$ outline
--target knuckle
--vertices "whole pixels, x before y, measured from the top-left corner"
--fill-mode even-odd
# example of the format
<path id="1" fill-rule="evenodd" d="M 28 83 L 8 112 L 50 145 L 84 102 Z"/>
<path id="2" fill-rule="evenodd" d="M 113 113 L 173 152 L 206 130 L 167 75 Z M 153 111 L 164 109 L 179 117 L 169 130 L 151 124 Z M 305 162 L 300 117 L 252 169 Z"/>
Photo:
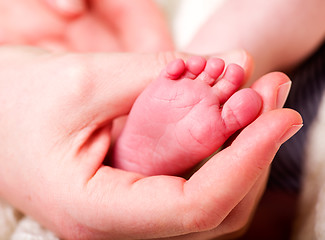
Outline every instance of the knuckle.
<path id="1" fill-rule="evenodd" d="M 54 85 L 55 89 L 52 90 L 53 94 L 51 102 L 51 110 L 48 114 L 48 118 L 51 123 L 57 125 L 58 129 L 71 132 L 71 130 L 79 127 L 81 119 L 85 121 L 86 117 L 84 113 L 89 103 L 93 100 L 95 92 L 94 78 L 92 75 L 92 70 L 86 55 L 70 54 L 66 54 L 63 56 L 58 58 L 53 71 L 56 73 L 52 80 L 57 82 Z M 70 121 L 73 119 L 80 119 L 80 121 Z"/>
<path id="2" fill-rule="evenodd" d="M 64 74 L 66 80 L 64 84 L 65 92 L 71 97 L 77 100 L 84 100 L 90 97 L 92 93 L 95 86 L 93 80 L 94 78 L 89 61 L 85 55 L 80 55 L 70 54 L 65 59 L 65 66 L 63 74 Z"/>

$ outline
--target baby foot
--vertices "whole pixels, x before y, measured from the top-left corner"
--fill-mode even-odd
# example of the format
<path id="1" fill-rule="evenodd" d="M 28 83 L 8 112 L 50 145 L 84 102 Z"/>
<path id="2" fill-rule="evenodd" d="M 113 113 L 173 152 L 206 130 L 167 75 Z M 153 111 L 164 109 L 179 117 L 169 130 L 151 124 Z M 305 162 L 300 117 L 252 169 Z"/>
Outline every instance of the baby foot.
<path id="1" fill-rule="evenodd" d="M 147 175 L 166 174 L 179 174 L 195 165 L 218 150 L 228 137 L 254 120 L 260 111 L 262 103 L 258 94 L 253 89 L 244 89 L 237 91 L 244 79 L 244 72 L 242 68 L 234 64 L 229 65 L 225 71 L 224 75 L 220 77 L 224 69 L 224 63 L 221 59 L 213 58 L 206 60 L 200 57 L 194 57 L 185 62 L 179 59 L 168 64 L 157 79 L 146 88 L 136 101 L 130 113 L 126 124 L 114 147 L 113 154 L 113 166 L 122 169 L 142 173 Z"/>

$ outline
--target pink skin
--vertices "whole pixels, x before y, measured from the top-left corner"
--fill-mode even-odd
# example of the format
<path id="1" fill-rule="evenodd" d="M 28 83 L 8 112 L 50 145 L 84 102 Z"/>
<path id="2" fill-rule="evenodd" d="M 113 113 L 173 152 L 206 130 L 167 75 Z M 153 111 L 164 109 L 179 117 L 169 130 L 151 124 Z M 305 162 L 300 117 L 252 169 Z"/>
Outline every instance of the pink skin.
<path id="1" fill-rule="evenodd" d="M 223 60 L 216 58 L 206 60 L 201 57 L 191 57 L 185 65 L 183 60 L 178 59 L 168 64 L 157 79 L 146 88 L 136 101 L 131 111 L 124 129 L 115 145 L 113 153 L 113 166 L 125 170 L 137 172 L 147 175 L 168 174 L 179 174 L 192 167 L 218 150 L 228 137 L 254 120 L 257 116 L 261 109 L 262 103 L 260 96 L 252 89 L 244 89 L 236 92 L 244 81 L 244 72 L 242 68 L 234 64 L 228 66 L 223 76 L 224 64 Z"/>
<path id="2" fill-rule="evenodd" d="M 165 237 L 169 239 L 200 240 L 214 239 L 240 230 L 248 223 L 262 191 L 266 171 L 280 145 L 290 137 L 303 121 L 297 112 L 286 109 L 273 110 L 278 106 L 279 90 L 288 85 L 289 79 L 281 73 L 271 73 L 258 80 L 252 87 L 263 98 L 263 113 L 252 123 L 243 129 L 231 145 L 214 156 L 188 180 L 173 176 L 145 176 L 109 167 L 102 164 L 113 140 L 111 125 L 116 118 L 128 114 L 135 99 L 166 64 L 168 57 L 177 56 L 183 58 L 188 56 L 167 53 L 153 54 L 93 54 L 54 54 L 38 49 L 18 47 L 2 47 L 0 51 L 0 63 L 2 67 L 0 73 L 0 134 L 2 141 L 0 145 L 0 197 L 54 232 L 63 239 L 115 239 L 160 239 Z"/>
<path id="3" fill-rule="evenodd" d="M 80 52 L 99 51 L 112 51 L 116 52 L 125 51 L 153 52 L 160 51 L 164 51 L 173 49 L 172 39 L 168 31 L 168 27 L 160 10 L 153 1 L 143 0 L 135 1 L 123 1 L 107 0 L 103 1 L 89 0 L 68 0 L 64 1 L 46 0 L 14 0 L 10 1 L 0 1 L 0 44 L 30 45 L 37 46 L 55 51 L 76 51 Z"/>

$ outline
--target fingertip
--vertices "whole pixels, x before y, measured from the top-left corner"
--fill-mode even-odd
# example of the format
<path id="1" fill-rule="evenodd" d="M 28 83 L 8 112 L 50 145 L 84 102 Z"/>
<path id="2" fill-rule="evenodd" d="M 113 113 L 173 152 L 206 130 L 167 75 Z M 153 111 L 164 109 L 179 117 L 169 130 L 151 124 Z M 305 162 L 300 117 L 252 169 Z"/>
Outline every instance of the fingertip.
<path id="1" fill-rule="evenodd" d="M 279 85 L 287 82 L 291 80 L 290 79 L 285 73 L 281 72 L 270 72 L 272 73 L 268 73 L 258 79 L 252 86 L 259 85 L 264 85 L 268 83 L 268 82 L 272 82 Z"/>
<path id="2" fill-rule="evenodd" d="M 272 72 L 261 77 L 252 85 L 252 89 L 258 92 L 258 94 L 262 97 L 263 101 L 263 108 L 262 112 L 266 112 L 272 110 L 283 107 L 289 93 L 291 85 L 291 81 L 287 75 L 283 73 L 279 72 Z"/>
<path id="3" fill-rule="evenodd" d="M 279 140 L 279 141 L 281 144 L 285 142 L 295 135 L 303 126 L 303 124 L 293 124 L 282 136 Z"/>
<path id="4" fill-rule="evenodd" d="M 260 116 L 251 124 L 244 129 L 241 134 L 237 137 L 236 141 L 241 144 L 246 143 L 250 141 L 259 145 L 259 149 L 262 150 L 264 149 L 264 152 L 268 151 L 272 151 L 277 148 L 292 136 L 295 134 L 291 131 L 291 135 L 285 133 L 295 126 L 302 126 L 303 120 L 301 116 L 297 111 L 290 109 L 277 109 L 264 113 Z M 297 132 L 300 129 L 296 129 Z"/>
<path id="5" fill-rule="evenodd" d="M 279 143 L 282 144 L 288 140 L 298 132 L 303 126 L 303 119 L 299 112 L 296 111 L 292 109 L 284 108 L 286 109 L 280 109 L 277 111 L 282 111 L 284 115 L 283 118 L 285 118 L 289 119 L 289 122 L 287 123 L 288 127 L 287 128 L 279 139 Z"/>

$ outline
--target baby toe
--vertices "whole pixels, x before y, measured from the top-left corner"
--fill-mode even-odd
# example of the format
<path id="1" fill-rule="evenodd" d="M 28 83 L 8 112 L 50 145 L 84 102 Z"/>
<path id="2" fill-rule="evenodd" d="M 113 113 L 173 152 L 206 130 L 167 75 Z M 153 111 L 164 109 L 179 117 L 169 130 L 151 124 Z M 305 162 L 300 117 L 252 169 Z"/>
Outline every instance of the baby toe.
<path id="1" fill-rule="evenodd" d="M 223 73 L 224 68 L 225 64 L 223 60 L 218 58 L 212 58 L 207 61 L 205 68 L 198 77 L 198 79 L 204 82 L 205 82 L 211 86 L 214 85 L 219 76 Z"/>
<path id="2" fill-rule="evenodd" d="M 172 80 L 175 80 L 179 78 L 184 72 L 185 68 L 185 64 L 183 60 L 181 59 L 177 59 L 167 64 L 166 68 L 162 72 L 163 77 L 168 78 Z"/>
<path id="3" fill-rule="evenodd" d="M 190 58 L 189 59 L 186 63 L 186 67 L 187 71 L 185 72 L 183 77 L 193 79 L 197 78 L 197 77 L 204 69 L 206 65 L 206 61 L 207 62 L 205 58 L 198 56 L 194 56 Z"/>
<path id="4" fill-rule="evenodd" d="M 244 81 L 245 74 L 243 69 L 238 65 L 234 64 L 230 64 L 227 68 L 222 78 L 219 80 L 217 82 L 213 87 L 215 93 L 218 97 L 220 103 L 222 104 L 228 100 L 240 87 Z"/>
<path id="5" fill-rule="evenodd" d="M 252 89 L 248 88 L 239 91 L 234 94 L 229 99 L 224 105 L 222 111 L 221 116 L 225 125 L 225 130 L 231 134 L 251 123 L 257 117 L 261 110 L 262 104 L 262 100 L 258 93 Z"/>
<path id="6" fill-rule="evenodd" d="M 212 78 L 217 79 L 223 72 L 225 66 L 225 62 L 222 59 L 218 58 L 212 58 L 208 60 L 204 71 Z"/>

